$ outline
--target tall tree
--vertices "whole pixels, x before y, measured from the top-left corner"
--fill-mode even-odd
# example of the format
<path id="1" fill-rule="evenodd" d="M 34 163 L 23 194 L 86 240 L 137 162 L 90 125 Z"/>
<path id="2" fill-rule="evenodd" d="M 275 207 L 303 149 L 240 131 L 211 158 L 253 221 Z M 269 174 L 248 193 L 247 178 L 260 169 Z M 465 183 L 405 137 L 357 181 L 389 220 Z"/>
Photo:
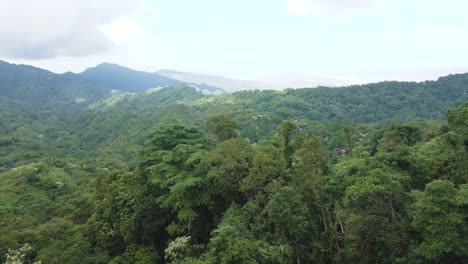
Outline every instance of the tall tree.
<path id="1" fill-rule="evenodd" d="M 412 222 L 412 226 L 421 236 L 420 242 L 415 249 L 416 253 L 435 263 L 463 263 L 468 257 L 468 184 L 462 185 L 457 189 L 452 182 L 444 180 L 436 180 L 426 185 L 424 192 L 415 190 L 412 194 L 415 200 L 411 208 Z"/>
<path id="2" fill-rule="evenodd" d="M 296 185 L 301 190 L 305 197 L 309 197 L 310 207 L 314 202 L 319 204 L 324 231 L 328 229 L 327 217 L 323 185 L 323 180 L 328 170 L 327 157 L 320 138 L 315 136 L 304 142 L 298 156 L 298 163 L 296 168 L 294 181 Z"/>
<path id="3" fill-rule="evenodd" d="M 163 126 L 157 129 L 150 134 L 148 142 L 143 151 L 142 163 L 140 165 L 140 171 L 148 177 L 152 184 L 154 184 L 159 192 L 159 196 L 157 200 L 160 207 L 167 208 L 176 215 L 167 229 L 171 235 L 191 235 L 196 239 L 207 239 L 209 232 L 207 225 L 194 225 L 198 221 L 202 221 L 207 213 L 207 208 L 210 203 L 210 199 L 206 178 L 196 174 L 196 168 L 205 154 L 211 146 L 207 136 L 196 128 L 179 125 Z"/>
<path id="4" fill-rule="evenodd" d="M 292 166 L 294 150 L 294 147 L 292 143 L 294 133 L 297 128 L 297 127 L 293 122 L 289 121 L 286 121 L 282 123 L 281 128 L 281 134 L 283 142 L 282 141 L 283 150 L 283 154 L 289 168 Z"/>
<path id="5" fill-rule="evenodd" d="M 243 181 L 248 175 L 251 167 L 254 154 L 254 150 L 247 140 L 234 138 L 220 143 L 212 150 L 203 157 L 198 168 L 200 175 L 205 175 L 208 181 L 210 194 L 214 196 L 213 199 L 215 203 L 215 210 L 219 214 L 228 208 L 233 201 L 239 204 L 245 203 L 245 198 L 240 191 L 240 187 Z"/>
<path id="6" fill-rule="evenodd" d="M 236 128 L 237 128 L 236 121 L 233 119 L 225 115 L 215 115 L 209 117 L 206 122 L 207 127 L 209 132 L 214 134 L 217 138 L 218 141 L 224 141 L 233 138 L 237 137 L 237 133 Z"/>
<path id="7" fill-rule="evenodd" d="M 401 183 L 392 176 L 379 169 L 374 169 L 365 176 L 356 175 L 355 183 L 346 188 L 345 195 L 337 211 L 337 217 L 344 219 L 344 246 L 342 254 L 343 261 L 350 262 L 377 263 L 393 263 L 399 258 L 406 254 L 409 246 L 409 242 L 404 233 L 405 206 L 407 202 L 408 198 Z"/>

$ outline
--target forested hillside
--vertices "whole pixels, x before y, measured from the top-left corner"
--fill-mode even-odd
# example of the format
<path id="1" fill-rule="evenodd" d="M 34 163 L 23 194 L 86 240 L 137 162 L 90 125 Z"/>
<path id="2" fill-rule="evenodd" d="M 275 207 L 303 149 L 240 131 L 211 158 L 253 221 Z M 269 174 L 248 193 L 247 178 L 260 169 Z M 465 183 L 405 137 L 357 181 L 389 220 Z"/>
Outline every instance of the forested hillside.
<path id="1" fill-rule="evenodd" d="M 408 122 L 419 119 L 436 120 L 443 118 L 446 109 L 457 107 L 468 100 L 468 75 L 454 75 L 435 81 L 420 83 L 409 83 L 389 82 L 342 88 L 324 88 L 293 89 L 282 91 L 248 91 L 212 96 L 201 95 L 192 88 L 181 85 L 165 88 L 154 93 L 131 97 L 99 112 L 90 112 L 80 118 L 77 134 L 82 142 L 88 142 L 94 145 L 99 144 L 110 151 L 127 148 L 128 144 L 141 145 L 146 134 L 161 124 L 171 123 L 192 124 L 204 130 L 204 122 L 209 116 L 224 113 L 236 120 L 241 136 L 247 138 L 253 143 L 258 143 L 276 134 L 284 120 L 293 120 L 298 127 L 308 133 L 315 133 L 324 138 L 330 138 L 329 149 L 342 147 L 336 138 L 336 131 L 340 131 L 347 126 L 355 127 L 359 124 L 367 124 L 371 126 L 389 126 L 394 123 Z M 127 155 L 125 159 L 133 159 Z"/>
<path id="2" fill-rule="evenodd" d="M 56 75 L 34 68 L 19 76 L 1 73 L 0 92 L 0 262 L 13 263 L 237 263 L 464 263 L 468 257 L 468 74 L 455 75 L 420 83 L 387 82 L 339 88 L 312 88 L 277 91 L 246 91 L 229 94 L 207 95 L 185 84 L 176 84 L 139 94 L 111 90 L 68 75 Z"/>
<path id="3" fill-rule="evenodd" d="M 180 81 L 166 77 L 157 73 L 153 73 L 138 71 L 118 65 L 109 63 L 103 63 L 88 69 L 78 75 L 83 79 L 98 85 L 124 91 L 141 93 L 151 88 L 162 87 L 179 83 Z M 201 90 L 210 92 L 223 91 L 223 89 L 207 85 L 202 83 L 200 84 L 193 84 L 189 82 L 184 82 L 184 83 L 195 86 Z"/>
<path id="4" fill-rule="evenodd" d="M 33 104 L 37 107 L 47 105 L 82 103 L 88 101 L 92 101 L 107 96 L 109 89 L 81 80 L 72 74 L 59 75 L 36 67 L 25 65 L 16 65 L 0 61 L 0 96 L 5 97 L 25 103 L 29 104 Z"/>

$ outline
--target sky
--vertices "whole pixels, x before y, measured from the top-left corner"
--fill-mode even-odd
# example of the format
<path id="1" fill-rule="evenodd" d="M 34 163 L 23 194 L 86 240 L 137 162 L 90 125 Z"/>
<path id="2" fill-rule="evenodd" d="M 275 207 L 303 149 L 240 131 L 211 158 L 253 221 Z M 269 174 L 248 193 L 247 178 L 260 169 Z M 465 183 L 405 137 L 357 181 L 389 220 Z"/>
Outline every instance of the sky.
<path id="1" fill-rule="evenodd" d="M 282 76 L 316 76 L 361 81 L 372 80 L 426 80 L 453 73 L 468 72 L 468 15 L 468 1 L 463 0 L 244 0 L 44 0 L 0 0 L 0 59 L 14 63 L 29 64 L 59 73 L 69 71 L 78 72 L 103 62 L 112 62 L 139 70 L 154 71 L 165 69 L 215 74 L 245 79 L 258 79 Z"/>

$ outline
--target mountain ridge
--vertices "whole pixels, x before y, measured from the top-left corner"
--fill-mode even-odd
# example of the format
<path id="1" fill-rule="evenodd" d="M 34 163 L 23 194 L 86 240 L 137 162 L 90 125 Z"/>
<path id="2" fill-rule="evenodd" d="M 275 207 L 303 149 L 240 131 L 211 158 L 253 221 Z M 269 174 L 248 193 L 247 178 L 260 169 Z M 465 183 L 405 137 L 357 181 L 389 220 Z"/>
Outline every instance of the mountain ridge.
<path id="1" fill-rule="evenodd" d="M 73 103 L 77 98 L 81 98 L 85 100 L 90 101 L 107 96 L 108 90 L 102 87 L 77 78 L 76 75 L 68 74 L 63 75 L 54 73 L 47 70 L 29 65 L 19 64 L 12 64 L 4 61 L 0 61 L 0 96 L 15 100 L 23 101 L 29 103 L 42 104 L 48 102 L 54 102 Z"/>
<path id="2" fill-rule="evenodd" d="M 89 68 L 78 74 L 77 75 L 88 81 L 114 89 L 129 92 L 134 92 L 141 93 L 147 91 L 148 89 L 172 85 L 181 81 L 173 79 L 159 74 L 136 70 L 127 67 L 112 63 L 105 62 Z M 195 84 L 188 82 L 184 82 L 190 85 L 195 85 L 200 90 L 209 92 L 222 91 L 222 89 L 212 86 L 204 84 Z"/>
<path id="3" fill-rule="evenodd" d="M 72 72 L 67 72 L 59 74 L 37 67 L 31 65 L 10 63 L 5 61 L 0 60 L 0 96 L 13 100 L 27 104 L 46 105 L 50 106 L 55 103 L 66 104 L 78 104 L 86 102 L 87 105 L 111 96 L 111 90 L 119 90 L 123 92 L 129 92 L 144 93 L 150 88 L 170 86 L 182 82 L 151 73 L 139 71 L 115 64 L 109 63 L 103 63 L 77 74 Z M 189 86 L 193 87 L 200 91 L 207 92 L 221 92 L 219 88 L 203 84 L 184 83 Z"/>
<path id="4" fill-rule="evenodd" d="M 110 96 L 110 92 L 114 89 L 126 92 L 133 92 L 142 93 L 151 88 L 169 86 L 179 83 L 183 83 L 200 91 L 221 92 L 219 88 L 201 82 L 195 83 L 188 80 L 182 81 L 165 77 L 156 73 L 138 71 L 114 63 L 102 63 L 77 74 L 70 72 L 59 74 L 43 69 L 29 65 L 8 63 L 0 60 L 0 96 L 29 103 L 36 103 L 40 104 L 45 102 L 54 101 L 69 103 L 74 103 L 86 101 L 91 103 Z M 373 84 L 355 85 L 334 88 L 368 87 L 373 85 L 386 83 L 390 86 L 397 87 L 404 83 L 425 84 L 436 83 L 441 90 L 444 85 L 450 86 L 455 82 L 459 85 L 468 85 L 468 73 L 442 76 L 435 81 L 412 82 L 390 81 L 378 82 Z M 183 72 L 165 69 L 158 72 L 165 74 L 183 74 Z M 116 87 L 112 83 L 121 84 Z M 216 76 L 199 74 L 203 76 Z M 222 76 L 220 78 L 230 79 Z"/>
<path id="5" fill-rule="evenodd" d="M 137 71 L 121 65 L 105 62 L 89 68 L 78 74 L 76 74 L 86 80 L 114 89 L 130 92 L 136 92 L 140 93 L 145 91 L 148 89 L 161 86 L 165 86 L 174 84 L 178 81 L 161 76 L 141 71 Z"/>

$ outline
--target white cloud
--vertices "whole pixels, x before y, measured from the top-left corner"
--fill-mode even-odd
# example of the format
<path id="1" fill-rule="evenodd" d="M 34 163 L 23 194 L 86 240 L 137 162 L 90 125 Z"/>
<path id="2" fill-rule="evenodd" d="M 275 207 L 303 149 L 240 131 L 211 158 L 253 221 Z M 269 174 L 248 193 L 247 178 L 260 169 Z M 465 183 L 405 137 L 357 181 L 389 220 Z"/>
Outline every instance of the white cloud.
<path id="1" fill-rule="evenodd" d="M 0 56 L 11 58 L 42 59 L 63 56 L 84 56 L 102 52 L 110 48 L 113 44 L 99 26 L 104 25 L 123 15 L 131 12 L 137 6 L 137 0 L 52 0 L 31 1 L 25 0 L 0 0 L 0 15 L 2 22 L 0 26 Z"/>
<path id="2" fill-rule="evenodd" d="M 144 29 L 135 19 L 128 16 L 122 16 L 105 25 L 100 26 L 100 28 L 109 39 L 119 47 L 135 48 L 148 47 L 159 45 L 162 41 L 158 38 L 154 37 L 150 34 L 144 30 Z"/>

